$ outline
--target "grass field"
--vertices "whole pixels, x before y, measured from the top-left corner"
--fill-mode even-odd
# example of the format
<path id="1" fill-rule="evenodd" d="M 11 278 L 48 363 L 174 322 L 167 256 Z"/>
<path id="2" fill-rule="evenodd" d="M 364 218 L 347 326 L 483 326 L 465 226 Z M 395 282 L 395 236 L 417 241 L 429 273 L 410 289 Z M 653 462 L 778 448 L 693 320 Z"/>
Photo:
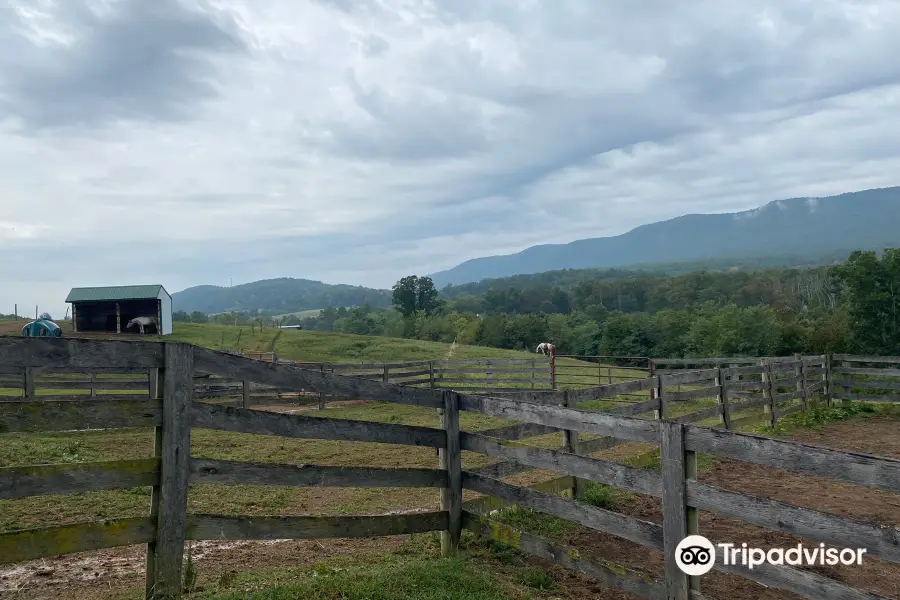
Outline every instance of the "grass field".
<path id="1" fill-rule="evenodd" d="M 241 348 L 245 351 L 274 351 L 282 358 L 315 362 L 397 362 L 434 359 L 539 358 L 537 354 L 485 347 L 455 345 L 436 342 L 312 331 L 267 330 L 252 332 L 249 328 L 214 324 L 176 323 L 173 336 L 148 336 L 144 339 L 182 341 L 210 348 Z M 373 513 L 438 504 L 438 491 L 428 489 L 396 490 L 339 488 L 323 492 L 322 488 L 284 489 L 273 487 L 242 487 L 194 486 L 191 495 L 191 510 L 227 514 L 316 514 Z M 435 466 L 436 460 L 433 450 L 422 448 L 400 448 L 395 445 L 279 438 L 196 430 L 192 437 L 192 455 L 199 457 L 329 465 Z M 112 430 L 95 432 L 7 435 L 0 449 L 0 466 L 146 458 L 153 454 L 152 432 L 141 430 Z M 43 497 L 0 503 L 0 531 L 29 527 L 144 514 L 149 500 L 149 489 L 141 489 Z M 367 403 L 356 406 L 329 408 L 311 413 L 317 416 L 439 427 L 437 412 L 393 403 Z M 461 414 L 461 428 L 471 431 L 507 425 L 512 422 L 472 413 Z M 559 447 L 563 441 L 560 433 L 530 438 L 527 443 L 547 447 Z M 465 454 L 466 465 L 476 467 L 490 462 L 485 456 Z M 584 409 L 599 410 L 614 405 L 604 400 L 585 403 Z M 38 395 L 74 392 L 38 387 Z M 0 390 L 3 395 L 20 395 L 22 390 L 9 388 Z M 528 480 L 542 479 L 539 472 L 528 473 Z M 634 372 L 622 371 L 620 377 L 634 377 Z M 105 389 L 99 393 L 122 393 Z"/>

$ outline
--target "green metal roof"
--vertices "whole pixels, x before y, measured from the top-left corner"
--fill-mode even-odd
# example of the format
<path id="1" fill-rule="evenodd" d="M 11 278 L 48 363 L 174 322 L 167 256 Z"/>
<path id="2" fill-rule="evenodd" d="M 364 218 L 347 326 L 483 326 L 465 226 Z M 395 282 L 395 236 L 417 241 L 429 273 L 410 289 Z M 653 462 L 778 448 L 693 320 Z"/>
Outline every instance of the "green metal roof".
<path id="1" fill-rule="evenodd" d="M 98 301 L 133 300 L 152 299 L 157 298 L 161 289 L 164 291 L 163 285 L 136 285 L 130 286 L 90 287 L 74 288 L 70 291 L 65 301 L 68 303 L 75 302 Z"/>

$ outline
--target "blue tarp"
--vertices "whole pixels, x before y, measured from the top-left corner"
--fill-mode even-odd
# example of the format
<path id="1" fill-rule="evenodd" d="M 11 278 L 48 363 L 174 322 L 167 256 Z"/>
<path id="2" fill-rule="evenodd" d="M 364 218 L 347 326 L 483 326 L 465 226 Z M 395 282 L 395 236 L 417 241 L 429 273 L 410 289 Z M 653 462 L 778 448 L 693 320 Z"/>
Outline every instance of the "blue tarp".
<path id="1" fill-rule="evenodd" d="M 44 319 L 38 319 L 40 320 L 33 321 L 25 325 L 22 330 L 22 335 L 29 337 L 62 337 L 62 330 L 58 325 L 51 321 Z"/>

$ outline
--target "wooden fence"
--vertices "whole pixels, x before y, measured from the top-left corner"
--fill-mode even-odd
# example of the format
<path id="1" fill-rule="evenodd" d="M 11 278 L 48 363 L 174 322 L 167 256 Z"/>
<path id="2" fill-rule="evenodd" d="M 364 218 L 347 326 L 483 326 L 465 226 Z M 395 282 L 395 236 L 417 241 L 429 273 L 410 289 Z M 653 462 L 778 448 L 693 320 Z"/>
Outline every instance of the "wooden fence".
<path id="1" fill-rule="evenodd" d="M 454 389 L 462 391 L 489 391 L 496 394 L 518 393 L 530 391 L 540 394 L 552 391 L 550 384 L 550 361 L 546 359 L 490 359 L 447 361 L 417 361 L 390 363 L 314 363 L 277 359 L 273 353 L 251 353 L 246 357 L 264 362 L 299 366 L 327 373 L 353 376 L 390 383 L 435 389 Z M 26 370 L 0 370 L 0 389 L 7 389 L 9 394 L 29 396 L 35 392 L 65 397 L 80 395 L 147 393 L 153 376 L 145 369 L 126 369 L 99 368 L 53 373 L 44 370 L 38 378 Z M 301 405 L 314 404 L 323 409 L 328 402 L 353 399 L 349 397 L 306 390 L 287 389 L 231 379 L 208 373 L 197 373 L 195 377 L 195 396 L 219 403 L 244 406 L 287 404 Z"/>
<path id="2" fill-rule="evenodd" d="M 831 357 L 831 376 L 832 396 L 836 401 L 900 402 L 900 357 L 887 357 L 855 356 L 836 354 Z"/>
<path id="3" fill-rule="evenodd" d="M 0 433 L 155 427 L 157 441 L 154 459 L 0 468 L 0 499 L 148 486 L 153 490 L 147 516 L 0 533 L 0 563 L 13 563 L 42 557 L 133 544 L 147 544 L 147 598 L 171 598 L 180 596 L 185 540 L 295 539 L 368 537 L 441 531 L 443 554 L 454 553 L 464 528 L 646 598 L 680 600 L 703 598 L 698 580 L 681 573 L 674 560 L 675 547 L 687 534 L 698 533 L 698 509 L 825 544 L 867 548 L 868 555 L 900 564 L 900 530 L 709 486 L 696 480 L 697 453 L 704 453 L 900 494 L 900 461 L 694 425 L 668 417 L 681 402 L 716 396 L 707 414 L 725 420 L 747 406 L 729 400 L 730 392 L 759 391 L 776 419 L 822 386 L 817 369 L 827 369 L 828 358 L 810 357 L 788 362 L 668 373 L 596 388 L 555 392 L 539 397 L 503 398 L 408 386 L 292 365 L 265 363 L 179 343 L 109 341 L 0 337 L 0 363 L 6 371 L 29 370 L 32 376 L 103 368 L 144 370 L 152 374 L 147 395 L 140 398 L 81 397 L 64 400 L 28 397 L 0 403 Z M 370 516 L 245 517 L 187 513 L 188 484 L 389 487 L 427 487 L 443 489 L 439 511 Z M 314 439 L 386 443 L 437 448 L 438 469 L 284 465 L 191 458 L 191 428 Z M 283 389 L 308 390 L 439 410 L 440 428 L 283 414 L 199 402 L 193 398 L 196 372 Z M 664 553 L 665 570 L 662 580 L 583 558 L 575 551 L 492 520 L 461 501 L 464 489 L 558 517 Z M 502 482 L 501 475 L 462 469 L 461 451 L 474 452 L 504 461 L 622 488 L 661 499 L 663 519 L 660 525 L 549 493 Z M 716 569 L 809 598 L 878 599 L 873 595 L 814 572 L 788 567 L 715 564 Z M 598 434 L 600 439 L 658 445 L 663 469 L 659 473 L 586 456 L 588 449 L 578 446 L 577 434 Z M 614 408 L 617 413 L 578 410 L 575 405 L 645 388 L 652 390 L 652 400 Z M 502 443 L 528 432 L 567 431 L 565 451 Z M 477 432 L 460 431 L 460 410 L 516 421 L 512 426 Z M 655 410 L 656 419 L 634 416 L 645 410 Z"/>

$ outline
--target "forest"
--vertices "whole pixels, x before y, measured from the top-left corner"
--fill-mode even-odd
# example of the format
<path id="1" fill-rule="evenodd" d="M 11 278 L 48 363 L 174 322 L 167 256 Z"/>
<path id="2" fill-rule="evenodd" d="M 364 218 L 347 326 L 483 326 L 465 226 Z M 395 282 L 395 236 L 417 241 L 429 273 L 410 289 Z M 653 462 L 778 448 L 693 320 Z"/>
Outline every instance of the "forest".
<path id="1" fill-rule="evenodd" d="M 886 249 L 881 256 L 871 251 L 853 251 L 842 264 L 827 267 L 767 269 L 751 272 L 719 272 L 701 271 L 669 276 L 657 273 L 620 271 L 585 272 L 580 278 L 563 271 L 516 277 L 514 286 L 508 280 L 475 294 L 456 289 L 454 294 L 438 293 L 429 277 L 408 276 L 393 287 L 393 307 L 379 310 L 366 304 L 351 308 L 329 308 L 308 319 L 286 318 L 281 324 L 300 324 L 306 329 L 411 338 L 516 349 L 533 349 L 541 342 L 553 342 L 561 354 L 668 357 L 705 356 L 781 356 L 796 353 L 853 352 L 882 355 L 900 355 L 900 250 Z M 178 316 L 185 321 L 202 318 L 196 314 Z M 236 316 L 227 314 L 214 317 L 225 322 Z"/>

